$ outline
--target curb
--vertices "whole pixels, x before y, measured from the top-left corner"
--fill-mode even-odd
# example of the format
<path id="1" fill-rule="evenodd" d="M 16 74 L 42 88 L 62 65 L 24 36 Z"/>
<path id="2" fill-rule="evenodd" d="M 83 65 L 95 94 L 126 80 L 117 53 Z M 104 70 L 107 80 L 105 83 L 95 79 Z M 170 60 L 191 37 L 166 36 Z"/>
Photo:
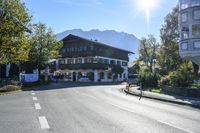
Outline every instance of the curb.
<path id="1" fill-rule="evenodd" d="M 185 105 L 196 108 L 200 109 L 200 105 L 196 105 L 189 103 L 183 102 L 172 100 L 160 98 L 150 96 L 144 95 L 142 95 L 142 97 L 150 99 L 157 100 L 165 102 L 177 104 L 181 105 Z M 123 93 L 124 92 L 128 94 L 136 96 L 140 96 L 141 95 L 125 90 L 127 89 L 123 89 Z"/>

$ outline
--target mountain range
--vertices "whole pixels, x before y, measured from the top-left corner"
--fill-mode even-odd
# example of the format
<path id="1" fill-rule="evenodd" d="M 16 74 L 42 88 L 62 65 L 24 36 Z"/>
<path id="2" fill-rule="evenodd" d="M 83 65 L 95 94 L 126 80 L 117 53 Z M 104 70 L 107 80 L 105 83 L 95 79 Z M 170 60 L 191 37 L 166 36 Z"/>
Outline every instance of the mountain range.
<path id="1" fill-rule="evenodd" d="M 107 30 L 101 31 L 97 29 L 88 31 L 84 31 L 81 29 L 74 29 L 70 30 L 67 30 L 61 33 L 58 33 L 56 36 L 56 37 L 58 40 L 62 40 L 65 37 L 70 34 L 76 35 L 87 39 L 97 40 L 98 41 L 106 44 L 109 45 L 119 48 L 131 51 L 135 53 L 135 54 L 130 56 L 130 61 L 131 61 L 138 57 L 139 39 L 136 37 L 134 35 L 123 32 L 118 32 L 114 30 Z"/>

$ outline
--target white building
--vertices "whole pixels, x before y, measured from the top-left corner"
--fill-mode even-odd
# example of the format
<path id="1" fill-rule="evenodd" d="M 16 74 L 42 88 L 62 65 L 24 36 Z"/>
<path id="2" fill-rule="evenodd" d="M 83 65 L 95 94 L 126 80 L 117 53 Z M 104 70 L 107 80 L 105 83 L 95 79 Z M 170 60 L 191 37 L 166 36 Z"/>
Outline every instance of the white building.
<path id="1" fill-rule="evenodd" d="M 181 57 L 186 59 L 191 60 L 200 66 L 200 0 L 179 0 L 180 2 L 180 12 L 179 19 L 180 33 L 181 31 L 180 38 L 180 45 L 179 50 Z"/>
<path id="2" fill-rule="evenodd" d="M 54 74 L 60 75 L 61 79 L 65 80 L 66 81 L 87 81 L 102 82 L 123 81 L 128 78 L 128 68 L 129 54 L 133 54 L 133 52 L 117 48 L 101 43 L 97 41 L 90 40 L 80 37 L 74 35 L 70 35 L 62 39 L 64 45 L 60 52 L 61 56 L 61 58 L 52 62 L 51 62 L 50 66 L 51 72 L 54 72 Z M 118 74 L 117 75 L 113 73 L 113 69 L 120 71 L 122 72 Z"/>

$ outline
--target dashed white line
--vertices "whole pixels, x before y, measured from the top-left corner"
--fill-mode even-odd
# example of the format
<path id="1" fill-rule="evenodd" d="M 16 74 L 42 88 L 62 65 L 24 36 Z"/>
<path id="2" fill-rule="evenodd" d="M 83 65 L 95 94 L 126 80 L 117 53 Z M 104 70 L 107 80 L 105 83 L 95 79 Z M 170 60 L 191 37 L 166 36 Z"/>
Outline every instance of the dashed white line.
<path id="1" fill-rule="evenodd" d="M 41 108 L 41 107 L 39 103 L 35 103 L 35 108 L 36 110 L 40 110 Z"/>
<path id="2" fill-rule="evenodd" d="M 45 116 L 40 116 L 39 119 L 40 125 L 42 130 L 43 129 L 49 129 L 50 127 L 47 120 Z"/>
<path id="3" fill-rule="evenodd" d="M 35 95 L 35 93 L 33 92 L 30 94 Z"/>
<path id="4" fill-rule="evenodd" d="M 175 128 L 183 131 L 189 133 L 195 133 L 191 131 L 190 130 L 179 127 L 174 125 L 167 122 L 165 122 L 161 120 L 156 120 L 159 122 L 164 124 Z"/>
<path id="5" fill-rule="evenodd" d="M 127 108 L 122 107 L 118 105 L 112 104 L 114 103 L 106 102 L 107 103 L 118 108 L 132 113 L 136 113 L 136 112 Z"/>
<path id="6" fill-rule="evenodd" d="M 37 97 L 33 97 L 33 101 L 37 101 L 38 100 Z"/>

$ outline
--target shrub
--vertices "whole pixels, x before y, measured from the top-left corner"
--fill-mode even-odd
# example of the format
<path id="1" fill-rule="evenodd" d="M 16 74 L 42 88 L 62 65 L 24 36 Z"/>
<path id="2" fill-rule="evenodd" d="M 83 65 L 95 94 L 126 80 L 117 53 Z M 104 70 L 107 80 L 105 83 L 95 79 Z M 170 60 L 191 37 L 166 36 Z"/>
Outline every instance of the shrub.
<path id="1" fill-rule="evenodd" d="M 14 91 L 21 90 L 21 86 L 11 85 L 7 85 L 5 86 L 1 88 L 0 87 L 0 92 L 7 92 Z"/>
<path id="2" fill-rule="evenodd" d="M 151 86 L 156 87 L 158 84 L 159 75 L 150 71 L 151 70 L 147 67 L 142 67 L 139 72 L 140 78 L 140 80 L 144 86 L 153 87 Z"/>
<path id="3" fill-rule="evenodd" d="M 171 72 L 167 75 L 161 78 L 162 79 L 158 82 L 162 85 L 167 85 L 181 87 L 187 87 L 191 86 L 195 78 L 195 75 L 193 67 L 191 62 L 185 62 L 181 64 L 178 70 Z"/>

